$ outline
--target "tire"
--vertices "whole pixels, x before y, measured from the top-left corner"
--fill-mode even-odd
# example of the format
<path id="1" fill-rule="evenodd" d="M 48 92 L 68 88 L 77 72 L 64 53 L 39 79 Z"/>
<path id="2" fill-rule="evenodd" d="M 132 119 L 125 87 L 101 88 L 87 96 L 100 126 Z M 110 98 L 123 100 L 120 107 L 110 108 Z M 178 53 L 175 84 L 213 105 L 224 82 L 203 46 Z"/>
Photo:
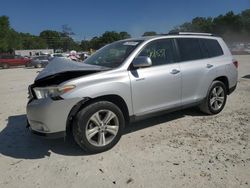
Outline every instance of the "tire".
<path id="1" fill-rule="evenodd" d="M 9 67 L 10 66 L 6 63 L 3 63 L 2 66 L 3 69 L 8 69 Z"/>
<path id="2" fill-rule="evenodd" d="M 26 63 L 28 64 L 25 64 L 26 69 L 27 68 L 31 67 L 31 63 Z"/>
<path id="3" fill-rule="evenodd" d="M 73 128 L 72 130 L 74 139 L 79 146 L 86 151 L 90 153 L 98 153 L 106 151 L 110 149 L 117 144 L 121 137 L 125 126 L 125 121 L 124 116 L 122 112 L 119 107 L 112 103 L 107 101 L 100 101 L 93 103 L 79 111 L 73 123 Z M 110 121 L 105 122 L 105 118 L 110 119 Z M 100 122 L 96 117 L 99 117 Z M 90 133 L 87 135 L 88 131 Z"/>
<path id="4" fill-rule="evenodd" d="M 226 103 L 227 97 L 227 92 L 226 87 L 224 83 L 220 81 L 213 81 L 209 89 L 206 97 L 202 103 L 199 107 L 201 111 L 207 114 L 211 115 L 220 113 L 223 109 Z"/>
<path id="5" fill-rule="evenodd" d="M 37 64 L 36 63 L 35 68 L 42 68 L 42 65 L 41 64 Z"/>

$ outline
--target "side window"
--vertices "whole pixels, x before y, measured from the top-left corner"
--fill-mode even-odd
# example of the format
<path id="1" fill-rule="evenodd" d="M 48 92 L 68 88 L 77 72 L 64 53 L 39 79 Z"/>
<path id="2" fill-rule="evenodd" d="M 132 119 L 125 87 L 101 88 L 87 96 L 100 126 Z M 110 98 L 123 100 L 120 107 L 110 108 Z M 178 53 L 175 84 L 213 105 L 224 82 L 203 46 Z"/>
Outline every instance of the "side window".
<path id="1" fill-rule="evenodd" d="M 172 39 L 163 39 L 159 40 L 153 41 L 146 45 L 146 47 L 140 52 L 138 56 L 147 56 L 151 58 L 152 62 L 152 66 L 162 65 L 171 63 L 175 62 L 175 57 L 173 43 Z"/>
<path id="2" fill-rule="evenodd" d="M 178 38 L 177 40 L 178 46 L 180 53 L 181 59 L 182 61 L 186 61 L 193 60 L 202 59 L 203 57 L 200 46 L 199 41 L 198 39 L 192 38 Z"/>
<path id="3" fill-rule="evenodd" d="M 222 49 L 217 40 L 211 39 L 200 39 L 201 41 L 202 48 L 204 48 L 203 52 L 204 50 L 206 53 L 204 54 L 208 57 L 214 57 L 218 56 L 223 55 L 223 53 Z"/>

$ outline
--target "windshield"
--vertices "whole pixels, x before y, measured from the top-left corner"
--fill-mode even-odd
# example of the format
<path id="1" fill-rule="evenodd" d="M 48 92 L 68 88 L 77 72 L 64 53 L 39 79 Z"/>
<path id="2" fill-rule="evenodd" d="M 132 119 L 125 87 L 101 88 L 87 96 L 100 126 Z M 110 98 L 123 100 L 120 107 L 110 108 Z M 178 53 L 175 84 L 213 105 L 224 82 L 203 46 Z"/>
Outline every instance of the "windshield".
<path id="1" fill-rule="evenodd" d="M 143 40 L 130 40 L 126 41 L 121 41 L 115 42 L 106 46 L 99 50 L 94 54 L 83 62 L 86 64 L 88 64 L 102 66 L 111 68 L 115 68 L 120 66 L 123 62 L 129 55 L 142 41 Z"/>

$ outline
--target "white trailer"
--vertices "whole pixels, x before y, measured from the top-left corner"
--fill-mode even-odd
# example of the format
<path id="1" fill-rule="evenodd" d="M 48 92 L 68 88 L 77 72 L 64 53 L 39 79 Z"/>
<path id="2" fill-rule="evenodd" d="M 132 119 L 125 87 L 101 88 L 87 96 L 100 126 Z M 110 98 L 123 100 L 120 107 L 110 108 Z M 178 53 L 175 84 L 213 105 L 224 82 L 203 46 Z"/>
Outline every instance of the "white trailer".
<path id="1" fill-rule="evenodd" d="M 15 50 L 15 55 L 20 55 L 26 57 L 24 56 L 29 57 L 42 55 L 53 54 L 54 52 L 54 50 L 52 49 L 30 49 L 26 50 Z"/>

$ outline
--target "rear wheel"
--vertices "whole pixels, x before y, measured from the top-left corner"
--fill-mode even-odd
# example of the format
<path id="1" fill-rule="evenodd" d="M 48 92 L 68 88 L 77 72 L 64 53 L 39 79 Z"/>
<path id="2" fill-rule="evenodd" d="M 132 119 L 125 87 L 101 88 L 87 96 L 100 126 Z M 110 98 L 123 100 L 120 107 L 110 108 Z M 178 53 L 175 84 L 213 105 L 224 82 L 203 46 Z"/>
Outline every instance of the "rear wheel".
<path id="1" fill-rule="evenodd" d="M 9 67 L 10 66 L 6 63 L 3 63 L 2 66 L 3 69 L 8 69 Z"/>
<path id="2" fill-rule="evenodd" d="M 200 110 L 205 113 L 210 114 L 217 114 L 222 111 L 225 105 L 227 98 L 227 91 L 224 83 L 220 81 L 214 81 L 211 85 L 208 92 L 206 99 L 204 101 L 200 106 Z"/>
<path id="3" fill-rule="evenodd" d="M 101 101 L 91 104 L 83 109 L 78 113 L 75 121 L 73 127 L 73 136 L 78 145 L 83 149 L 91 153 L 97 153 L 105 151 L 111 148 L 120 140 L 125 124 L 124 116 L 121 110 L 114 104 L 110 102 L 106 101 Z"/>
<path id="4" fill-rule="evenodd" d="M 27 63 L 26 65 L 25 63 L 25 67 L 31 67 L 31 63 Z"/>

